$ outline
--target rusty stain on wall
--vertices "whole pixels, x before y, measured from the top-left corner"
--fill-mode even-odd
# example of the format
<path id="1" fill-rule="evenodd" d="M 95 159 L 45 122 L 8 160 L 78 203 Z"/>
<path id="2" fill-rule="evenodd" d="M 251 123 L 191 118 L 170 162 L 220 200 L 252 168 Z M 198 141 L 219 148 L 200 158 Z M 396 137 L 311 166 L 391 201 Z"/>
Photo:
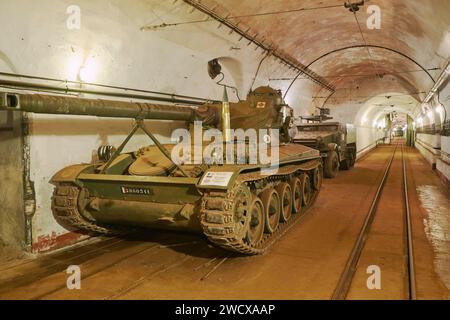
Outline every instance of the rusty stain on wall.
<path id="1" fill-rule="evenodd" d="M 74 232 L 70 232 L 63 234 L 58 235 L 56 232 L 53 232 L 49 235 L 43 235 L 38 237 L 36 241 L 32 245 L 32 253 L 41 253 L 52 250 L 58 249 L 74 243 L 83 239 L 87 238 L 88 236 L 80 233 Z"/>
<path id="2" fill-rule="evenodd" d="M 30 152 L 29 129 L 29 122 L 27 114 L 23 114 L 22 119 L 22 142 L 23 156 L 22 160 L 23 164 L 23 201 L 24 205 L 25 225 L 25 243 L 26 247 L 29 252 L 32 244 L 32 218 L 35 212 L 36 208 L 36 203 L 34 183 L 30 178 Z"/>

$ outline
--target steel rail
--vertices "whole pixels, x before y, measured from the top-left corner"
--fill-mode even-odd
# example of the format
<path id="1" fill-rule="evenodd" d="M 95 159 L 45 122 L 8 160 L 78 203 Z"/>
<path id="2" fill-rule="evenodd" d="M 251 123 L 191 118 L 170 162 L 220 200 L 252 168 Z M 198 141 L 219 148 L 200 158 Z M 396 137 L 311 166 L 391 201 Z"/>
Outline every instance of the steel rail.
<path id="1" fill-rule="evenodd" d="M 364 223 L 347 262 L 345 268 L 333 293 L 331 299 L 336 300 L 344 300 L 348 293 L 357 268 L 357 265 L 369 233 L 371 225 L 374 219 L 379 200 L 383 191 L 385 183 L 390 172 L 391 167 L 399 145 L 397 142 L 393 153 L 385 170 L 382 180 L 381 180 Z M 412 226 L 410 212 L 406 163 L 404 155 L 404 145 L 400 144 L 402 171 L 402 185 L 404 208 L 404 215 L 405 227 L 404 231 L 405 239 L 405 253 L 407 269 L 408 300 L 417 300 L 416 291 L 416 287 L 414 261 L 414 257 L 412 231 Z"/>
<path id="2" fill-rule="evenodd" d="M 402 153 L 403 179 L 403 186 L 405 218 L 405 222 L 406 254 L 407 263 L 408 279 L 408 292 L 410 300 L 417 300 L 416 291 L 416 282 L 415 277 L 414 258 L 413 243 L 412 230 L 412 226 L 409 203 L 408 184 L 406 165 L 406 161 L 404 157 L 404 148 L 402 143 L 401 149 Z"/>
<path id="3" fill-rule="evenodd" d="M 96 269 L 92 271 L 84 273 L 83 280 L 90 279 L 94 276 L 103 272 L 106 270 L 111 269 L 133 257 L 141 255 L 149 252 L 155 250 L 160 249 L 160 244 L 151 242 L 153 243 L 149 245 L 146 245 L 141 249 L 116 260 L 100 269 Z M 59 286 L 51 290 L 33 297 L 32 300 L 42 300 L 49 296 L 66 288 L 66 284 Z M 134 248 L 146 243 L 142 242 L 137 244 L 125 247 L 124 249 Z M 167 235 L 160 240 L 165 240 L 169 238 Z M 92 260 L 87 261 L 91 262 Z"/>
<path id="4" fill-rule="evenodd" d="M 374 219 L 379 200 L 381 196 L 383 189 L 391 168 L 398 146 L 397 144 L 391 157 L 387 165 L 372 202 L 370 208 L 360 232 L 343 271 L 336 287 L 331 297 L 332 300 L 345 300 L 349 290 L 356 271 L 357 265 L 369 233 L 372 223 Z"/>
<path id="5" fill-rule="evenodd" d="M 124 239 L 120 239 L 116 241 L 109 243 L 108 240 L 110 239 L 104 239 L 95 244 L 103 245 L 103 242 L 107 242 L 104 246 L 97 247 L 82 253 L 64 259 L 60 259 L 56 256 L 59 252 L 52 253 L 48 254 L 44 253 L 42 259 L 49 259 L 51 264 L 46 264 L 46 268 L 60 264 L 66 261 L 70 261 L 71 259 L 83 257 L 98 251 L 101 251 L 117 244 L 124 241 Z M 29 258 L 29 259 L 13 265 L 8 266 L 0 265 L 0 273 L 7 272 L 9 270 L 23 267 L 23 266 L 39 260 L 33 258 Z M 81 246 L 90 246 L 94 244 L 85 244 Z"/>

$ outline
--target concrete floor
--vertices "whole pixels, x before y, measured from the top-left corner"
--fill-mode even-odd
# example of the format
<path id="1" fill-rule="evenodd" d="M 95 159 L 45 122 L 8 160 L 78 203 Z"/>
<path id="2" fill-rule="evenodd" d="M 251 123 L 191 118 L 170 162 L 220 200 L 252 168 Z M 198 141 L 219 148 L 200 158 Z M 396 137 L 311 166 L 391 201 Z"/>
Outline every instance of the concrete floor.
<path id="1" fill-rule="evenodd" d="M 124 238 L 114 238 L 90 240 L 85 245 L 37 258 L 0 264 L 0 298 L 5 299 L 330 299 L 371 203 L 385 166 L 393 151 L 393 146 L 381 146 L 364 157 L 353 170 L 340 172 L 336 179 L 325 181 L 317 203 L 304 219 L 296 225 L 264 256 L 242 257 L 209 245 L 203 237 L 151 231 L 147 234 Z M 449 237 L 450 193 L 415 149 L 408 149 L 406 154 L 408 166 L 410 200 L 413 228 L 418 299 L 450 299 L 450 241 Z M 406 295 L 401 193 L 401 166 L 397 155 L 393 164 L 392 173 L 386 184 L 386 191 L 382 196 L 380 206 L 349 293 L 349 299 L 404 299 Z M 368 265 L 380 265 L 382 290 L 369 290 L 366 286 Z M 68 265 L 79 265 L 81 269 L 81 290 L 69 290 L 66 286 Z"/>

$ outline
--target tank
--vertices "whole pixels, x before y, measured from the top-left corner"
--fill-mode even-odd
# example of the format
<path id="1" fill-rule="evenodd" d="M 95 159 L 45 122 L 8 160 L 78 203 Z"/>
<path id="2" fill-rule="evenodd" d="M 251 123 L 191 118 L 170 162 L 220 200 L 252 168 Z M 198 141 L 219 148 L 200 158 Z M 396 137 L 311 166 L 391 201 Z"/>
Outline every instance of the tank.
<path id="1" fill-rule="evenodd" d="M 211 103 L 196 107 L 190 107 L 79 98 L 49 95 L 0 93 L 0 110 L 12 110 L 39 113 L 131 118 L 136 119 L 134 128 L 120 146 L 100 146 L 97 160 L 90 163 L 75 164 L 62 169 L 52 177 L 51 182 L 55 187 L 52 199 L 52 211 L 58 222 L 64 226 L 101 234 L 112 235 L 122 232 L 123 226 L 132 226 L 181 231 L 191 231 L 205 235 L 210 242 L 226 249 L 248 255 L 262 254 L 282 235 L 303 216 L 314 203 L 320 190 L 322 182 L 322 163 L 319 151 L 300 144 L 291 143 L 292 109 L 284 103 L 280 92 L 269 87 L 260 87 L 250 92 L 245 101 L 230 104 L 225 94 L 222 103 Z M 183 147 L 192 146 L 179 160 L 174 161 L 174 154 L 179 155 L 180 143 L 161 144 L 145 125 L 145 119 L 177 120 L 186 121 L 186 133 L 193 134 L 197 131 L 203 134 L 208 132 L 223 133 L 225 138 L 212 153 L 213 159 L 204 156 L 210 145 L 202 146 L 187 141 Z M 249 129 L 256 129 L 269 133 L 266 129 L 279 132 L 279 144 L 274 140 L 265 143 L 270 146 L 270 155 L 278 154 L 276 162 L 263 161 L 260 155 L 254 159 L 255 148 L 262 142 L 253 140 L 250 135 L 238 136 L 237 128 L 249 134 Z M 122 152 L 132 135 L 141 128 L 153 141 L 152 145 L 145 146 L 133 152 Z M 200 151 L 200 158 L 194 155 Z"/>

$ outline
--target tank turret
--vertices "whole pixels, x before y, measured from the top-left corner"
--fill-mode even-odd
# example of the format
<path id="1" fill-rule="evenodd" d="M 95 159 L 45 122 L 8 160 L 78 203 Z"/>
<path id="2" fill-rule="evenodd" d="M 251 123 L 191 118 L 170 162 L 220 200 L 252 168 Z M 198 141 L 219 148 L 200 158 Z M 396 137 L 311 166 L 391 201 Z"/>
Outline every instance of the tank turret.
<path id="1" fill-rule="evenodd" d="M 50 95 L 30 94 L 0 93 L 0 110 L 9 110 L 48 114 L 79 115 L 105 117 L 164 120 L 178 120 L 190 122 L 201 121 L 203 125 L 221 127 L 222 119 L 224 115 L 222 111 L 224 103 L 206 104 L 196 107 L 133 102 L 96 99 L 88 99 L 72 97 Z M 257 88 L 249 93 L 246 100 L 235 103 L 227 103 L 230 111 L 230 123 L 231 129 L 270 129 L 280 129 L 280 140 L 287 143 L 293 138 L 289 134 L 289 128 L 292 127 L 293 112 L 291 107 L 284 103 L 281 92 L 270 87 L 265 86 Z"/>

